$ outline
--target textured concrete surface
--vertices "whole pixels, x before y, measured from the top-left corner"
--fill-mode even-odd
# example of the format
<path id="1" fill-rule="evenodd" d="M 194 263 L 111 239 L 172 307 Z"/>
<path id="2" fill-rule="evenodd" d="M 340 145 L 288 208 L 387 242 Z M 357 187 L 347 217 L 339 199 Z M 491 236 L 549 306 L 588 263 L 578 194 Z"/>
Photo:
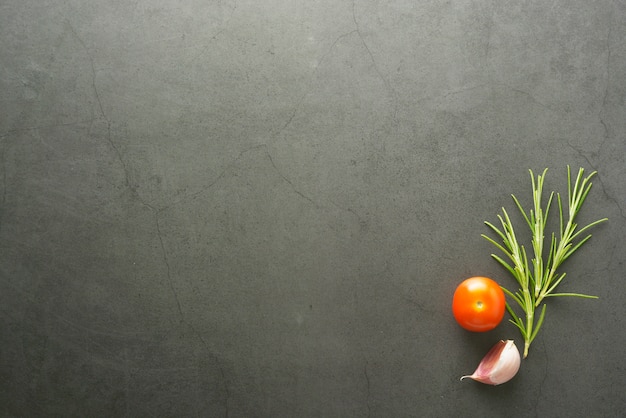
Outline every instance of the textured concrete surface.
<path id="1" fill-rule="evenodd" d="M 0 2 L 0 416 L 394 417 L 415 416 L 621 416 L 626 409 L 624 366 L 626 295 L 624 276 L 626 221 L 626 4 L 621 1 L 389 1 L 297 0 L 151 1 L 7 0 Z M 512 193 L 529 203 L 529 170 L 549 169 L 546 188 L 566 193 L 566 165 L 599 171 L 580 223 L 606 216 L 611 220 L 592 231 L 595 237 L 565 264 L 562 290 L 596 294 L 600 300 L 550 299 L 546 321 L 516 379 L 496 388 L 458 379 L 471 371 L 499 338 L 521 339 L 516 329 L 507 322 L 487 334 L 469 334 L 456 325 L 449 309 L 455 286 L 469 275 L 488 275 L 514 290 L 513 279 L 488 256 L 494 250 L 480 236 L 503 205 L 513 212 Z"/>

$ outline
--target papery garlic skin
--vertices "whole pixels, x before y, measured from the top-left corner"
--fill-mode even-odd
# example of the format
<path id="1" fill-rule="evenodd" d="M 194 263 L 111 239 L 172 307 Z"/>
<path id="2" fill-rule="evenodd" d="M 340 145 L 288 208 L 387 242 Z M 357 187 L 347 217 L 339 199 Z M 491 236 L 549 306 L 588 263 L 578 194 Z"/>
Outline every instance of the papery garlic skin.
<path id="1" fill-rule="evenodd" d="M 513 340 L 501 340 L 494 346 L 489 351 L 482 360 L 476 370 L 472 375 L 461 376 L 461 380 L 468 378 L 487 384 L 494 385 L 498 385 L 506 382 L 512 379 L 517 373 L 520 367 L 521 361 L 520 353 L 515 345 Z"/>

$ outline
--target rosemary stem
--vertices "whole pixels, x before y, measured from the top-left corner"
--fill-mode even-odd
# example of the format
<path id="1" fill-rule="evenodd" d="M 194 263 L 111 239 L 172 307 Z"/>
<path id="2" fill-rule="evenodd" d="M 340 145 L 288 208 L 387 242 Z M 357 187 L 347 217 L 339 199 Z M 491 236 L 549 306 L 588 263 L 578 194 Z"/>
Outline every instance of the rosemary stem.
<path id="1" fill-rule="evenodd" d="M 534 306 L 532 302 L 532 297 L 527 285 L 523 290 L 525 306 L 526 324 L 526 332 L 525 337 L 524 352 L 523 357 L 526 358 L 528 354 L 529 349 L 531 342 L 531 337 L 533 333 L 534 317 Z"/>

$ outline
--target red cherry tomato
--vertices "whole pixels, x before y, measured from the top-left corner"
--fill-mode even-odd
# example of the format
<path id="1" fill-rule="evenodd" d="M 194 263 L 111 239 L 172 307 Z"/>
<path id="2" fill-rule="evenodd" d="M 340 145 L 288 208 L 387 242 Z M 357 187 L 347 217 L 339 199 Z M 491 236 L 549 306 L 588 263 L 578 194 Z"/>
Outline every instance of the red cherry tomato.
<path id="1" fill-rule="evenodd" d="M 459 325 L 467 330 L 477 332 L 485 332 L 493 329 L 500 323 L 503 318 L 505 309 L 505 297 L 504 293 L 498 284 L 494 281 L 485 277 L 472 277 L 463 281 L 457 288 L 454 294 L 452 308 L 454 316 Z"/>

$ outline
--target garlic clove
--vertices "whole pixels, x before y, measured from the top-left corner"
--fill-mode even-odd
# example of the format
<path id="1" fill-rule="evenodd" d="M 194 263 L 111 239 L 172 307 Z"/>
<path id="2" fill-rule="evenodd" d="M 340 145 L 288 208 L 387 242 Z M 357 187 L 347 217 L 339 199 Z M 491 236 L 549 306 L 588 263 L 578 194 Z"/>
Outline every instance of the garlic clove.
<path id="1" fill-rule="evenodd" d="M 513 340 L 502 340 L 492 347 L 482 360 L 476 370 L 472 375 L 461 376 L 461 380 L 468 378 L 478 381 L 485 384 L 494 385 L 498 385 L 506 382 L 512 379 L 517 373 L 520 367 L 521 358 L 518 350 Z"/>

